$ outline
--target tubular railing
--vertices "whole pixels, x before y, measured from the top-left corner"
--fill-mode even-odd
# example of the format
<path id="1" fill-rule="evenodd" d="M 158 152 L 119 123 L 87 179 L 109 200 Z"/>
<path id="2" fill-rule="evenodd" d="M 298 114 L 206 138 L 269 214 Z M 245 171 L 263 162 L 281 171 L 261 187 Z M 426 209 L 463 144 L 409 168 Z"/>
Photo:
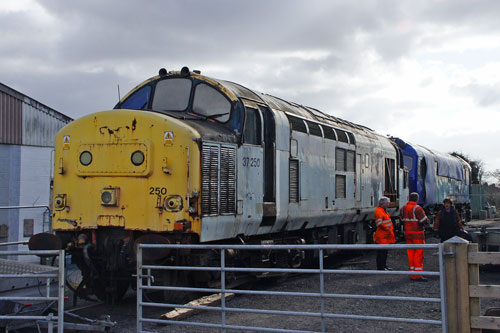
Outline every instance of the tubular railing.
<path id="1" fill-rule="evenodd" d="M 38 315 L 23 315 L 23 313 L 6 315 L 0 315 L 0 320 L 6 320 L 47 321 L 48 325 L 48 332 L 53 332 L 54 323 L 57 323 L 57 332 L 62 333 L 64 330 L 64 284 L 65 250 L 41 250 L 39 251 L 0 251 L 0 255 L 31 255 L 54 256 L 58 256 L 58 271 L 53 273 L 47 272 L 39 272 L 15 274 L 0 274 L 0 279 L 10 278 L 17 279 L 33 278 L 40 279 L 46 279 L 45 288 L 45 296 L 36 297 L 30 296 L 26 297 L 8 296 L 0 297 L 0 301 L 38 302 L 48 301 L 52 302 L 56 301 L 58 305 L 57 316 L 50 312 L 47 316 Z M 58 283 L 57 296 L 51 296 L 51 279 L 57 279 Z M 10 243 L 5 243 L 0 245 L 10 245 Z"/>
<path id="2" fill-rule="evenodd" d="M 226 329 L 256 331 L 281 332 L 306 332 L 304 331 L 248 326 L 232 325 L 226 324 L 226 314 L 230 312 L 312 317 L 321 318 L 321 332 L 326 332 L 325 318 L 336 318 L 422 324 L 440 325 L 443 332 L 447 332 L 446 283 L 443 256 L 443 244 L 429 244 L 353 245 L 181 245 L 139 244 L 137 258 L 137 332 L 149 332 L 143 329 L 144 323 L 172 324 L 196 327 L 205 327 L 218 328 L 225 333 Z M 414 271 L 344 270 L 324 268 L 324 250 L 380 250 L 382 249 L 438 249 L 439 261 L 439 272 L 427 271 L 421 272 L 417 275 L 434 276 L 439 276 L 440 282 L 440 298 L 347 294 L 341 294 L 325 293 L 324 274 L 403 275 L 416 275 Z M 441 303 L 441 320 L 360 315 L 328 313 L 324 310 L 326 298 L 335 298 L 354 299 Z M 319 274 L 320 280 L 320 291 L 315 293 L 307 292 L 284 292 L 257 290 L 242 290 L 226 288 L 226 272 L 239 272 L 262 273 L 268 272 L 285 273 Z M 226 250 L 319 250 L 319 268 L 310 269 L 284 268 L 226 267 Z M 226 293 L 240 294 L 315 297 L 320 298 L 321 304 L 321 312 L 311 312 L 238 308 L 226 306 Z M 192 266 L 167 266 L 147 265 L 143 263 L 143 249 L 165 249 L 220 250 L 220 267 Z M 152 270 L 219 271 L 221 288 L 204 288 L 151 285 Z M 157 303 L 143 300 L 143 295 L 145 290 L 156 291 L 179 291 L 211 293 L 221 293 L 221 299 L 220 306 L 199 306 L 168 303 Z M 220 324 L 144 318 L 144 307 L 194 309 L 221 312 Z M 145 285 L 142 280 L 147 280 Z"/>

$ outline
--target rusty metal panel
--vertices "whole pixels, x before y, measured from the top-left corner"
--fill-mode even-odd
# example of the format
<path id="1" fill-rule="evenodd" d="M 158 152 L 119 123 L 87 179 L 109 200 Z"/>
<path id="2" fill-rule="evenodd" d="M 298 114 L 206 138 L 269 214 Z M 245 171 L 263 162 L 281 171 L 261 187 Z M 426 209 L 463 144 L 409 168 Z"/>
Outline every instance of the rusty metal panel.
<path id="1" fill-rule="evenodd" d="M 54 138 L 56 133 L 64 126 L 73 119 L 64 115 L 13 89 L 0 83 L 0 144 L 11 144 L 22 145 L 43 146 L 50 147 L 54 146 Z"/>
<path id="2" fill-rule="evenodd" d="M 1 85 L 0 86 L 0 143 L 5 144 L 22 144 L 22 101 L 15 94 L 11 94 L 7 88 Z"/>
<path id="3" fill-rule="evenodd" d="M 70 118 L 63 115 L 27 97 L 25 97 L 22 110 L 23 118 L 22 127 L 23 145 L 46 146 L 50 147 L 54 146 L 54 139 L 57 132 L 71 120 Z"/>

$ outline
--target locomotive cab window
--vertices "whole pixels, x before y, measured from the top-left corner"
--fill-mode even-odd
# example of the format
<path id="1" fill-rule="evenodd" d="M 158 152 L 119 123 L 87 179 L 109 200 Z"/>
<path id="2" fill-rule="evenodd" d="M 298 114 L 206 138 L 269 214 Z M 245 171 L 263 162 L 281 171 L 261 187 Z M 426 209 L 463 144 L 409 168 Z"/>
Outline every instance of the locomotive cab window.
<path id="1" fill-rule="evenodd" d="M 147 85 L 135 92 L 130 96 L 121 104 L 117 105 L 115 108 L 121 109 L 125 109 L 142 110 L 147 109 L 151 93 L 151 86 Z"/>
<path id="2" fill-rule="evenodd" d="M 193 112 L 206 117 L 223 123 L 229 120 L 231 112 L 231 104 L 228 99 L 217 90 L 209 85 L 200 82 L 195 88 L 193 104 Z"/>
<path id="3" fill-rule="evenodd" d="M 245 120 L 243 132 L 243 142 L 248 144 L 261 145 L 262 140 L 261 139 L 261 135 L 262 129 L 260 114 L 258 110 L 253 108 L 245 108 Z"/>
<path id="4" fill-rule="evenodd" d="M 413 167 L 413 158 L 411 156 L 407 155 L 403 155 L 404 165 L 408 170 L 408 171 L 412 171 Z"/>
<path id="5" fill-rule="evenodd" d="M 191 80 L 182 78 L 177 78 L 173 79 L 167 79 L 157 82 L 152 105 L 152 109 L 156 111 L 184 111 L 188 108 L 192 84 Z"/>

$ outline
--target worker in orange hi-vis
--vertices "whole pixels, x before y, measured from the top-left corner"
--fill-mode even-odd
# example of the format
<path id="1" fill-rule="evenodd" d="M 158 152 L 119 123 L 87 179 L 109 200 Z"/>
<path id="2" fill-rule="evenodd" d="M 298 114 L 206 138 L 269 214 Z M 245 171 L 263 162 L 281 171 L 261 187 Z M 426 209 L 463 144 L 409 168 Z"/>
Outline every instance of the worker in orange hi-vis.
<path id="1" fill-rule="evenodd" d="M 377 244 L 391 244 L 395 242 L 395 237 L 393 229 L 393 224 L 389 215 L 386 210 L 388 206 L 390 201 L 387 197 L 384 196 L 379 199 L 379 204 L 374 213 L 374 217 L 377 228 L 374 235 L 374 239 Z M 377 250 L 377 270 L 391 270 L 386 264 L 388 250 L 386 249 Z"/>
<path id="2" fill-rule="evenodd" d="M 417 204 L 419 197 L 418 193 L 414 192 L 409 195 L 409 201 L 403 208 L 401 212 L 401 220 L 403 221 L 404 225 L 405 236 L 407 244 L 425 244 L 425 226 L 428 222 L 428 219 L 422 207 Z M 423 263 L 424 249 L 408 249 L 407 251 L 410 271 L 421 272 L 423 271 Z M 410 277 L 412 281 L 427 282 L 426 278 L 420 275 L 411 275 Z"/>

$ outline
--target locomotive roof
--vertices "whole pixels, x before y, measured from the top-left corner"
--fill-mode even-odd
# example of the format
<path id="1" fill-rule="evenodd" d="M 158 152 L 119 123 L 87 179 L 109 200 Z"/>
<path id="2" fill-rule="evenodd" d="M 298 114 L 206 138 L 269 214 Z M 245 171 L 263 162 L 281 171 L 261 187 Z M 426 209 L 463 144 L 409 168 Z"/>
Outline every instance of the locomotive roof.
<path id="1" fill-rule="evenodd" d="M 184 77 L 188 76 L 205 81 L 217 87 L 227 94 L 230 99 L 234 100 L 243 99 L 252 100 L 256 102 L 266 104 L 274 110 L 277 110 L 315 122 L 336 126 L 356 132 L 356 130 L 369 136 L 378 135 L 373 130 L 365 126 L 357 124 L 351 122 L 320 111 L 317 109 L 292 102 L 267 94 L 256 91 L 234 82 L 214 78 L 203 75 L 198 71 L 191 72 L 186 67 L 179 71 L 172 71 L 168 72 L 164 71 L 162 75 L 158 75 L 147 80 L 140 84 L 123 97 L 122 101 L 126 99 L 132 93 L 144 85 L 166 76 L 177 77 Z"/>
<path id="2" fill-rule="evenodd" d="M 298 116 L 303 118 L 321 123 L 326 123 L 332 125 L 342 125 L 346 127 L 353 128 L 360 130 L 373 132 L 370 128 L 357 124 L 348 121 L 325 113 L 314 108 L 302 105 L 279 98 L 271 95 L 258 92 L 251 89 L 230 81 L 220 80 L 211 78 L 215 81 L 222 85 L 227 89 L 231 91 L 234 95 L 238 97 L 252 100 L 269 105 L 272 109 L 281 111 Z"/>

